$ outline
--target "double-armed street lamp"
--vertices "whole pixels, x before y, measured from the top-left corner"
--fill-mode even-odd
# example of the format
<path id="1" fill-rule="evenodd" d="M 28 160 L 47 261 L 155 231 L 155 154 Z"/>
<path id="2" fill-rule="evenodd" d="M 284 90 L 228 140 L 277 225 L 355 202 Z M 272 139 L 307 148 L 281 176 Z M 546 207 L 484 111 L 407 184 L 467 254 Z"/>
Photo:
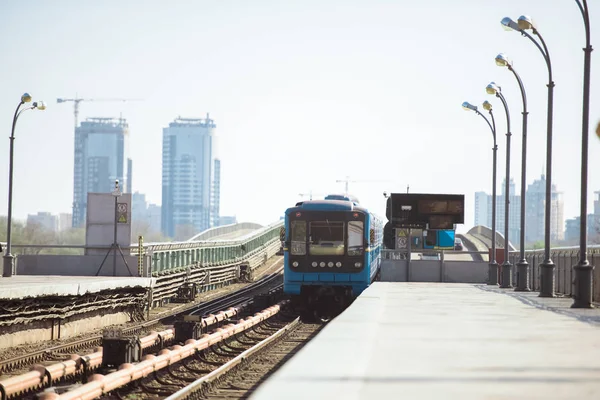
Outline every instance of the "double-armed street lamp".
<path id="1" fill-rule="evenodd" d="M 554 297 L 555 264 L 552 261 L 550 253 L 550 243 L 551 239 L 550 235 L 551 217 L 552 189 L 552 141 L 553 119 L 553 96 L 554 86 L 550 56 L 545 42 L 531 18 L 523 15 L 518 18 L 518 22 L 514 22 L 511 18 L 506 17 L 501 20 L 503 27 L 508 30 L 514 30 L 519 32 L 533 42 L 542 54 L 546 63 L 548 71 L 548 85 L 547 129 L 546 164 L 546 182 L 545 205 L 545 235 L 544 260 L 540 265 L 540 297 Z M 526 30 L 531 30 L 533 34 L 539 38 L 539 42 L 530 35 Z"/>
<path id="2" fill-rule="evenodd" d="M 487 123 L 491 130 L 493 138 L 493 157 L 492 198 L 492 229 L 495 237 L 496 227 L 496 177 L 497 155 L 496 131 L 495 122 L 492 110 L 492 105 L 487 100 L 483 104 L 484 109 L 488 111 L 491 117 L 492 122 L 491 123 L 483 114 L 478 111 L 477 107 L 467 102 L 463 102 L 462 107 L 466 110 L 470 110 L 475 112 L 483 118 Z M 498 285 L 498 265 L 496 261 L 496 241 L 492 239 L 492 252 L 489 263 L 488 274 L 488 285 Z"/>
<path id="3" fill-rule="evenodd" d="M 529 286 L 529 266 L 525 256 L 525 223 L 526 173 L 527 134 L 527 118 L 528 116 L 526 92 L 520 77 L 514 68 L 511 60 L 505 54 L 501 53 L 496 56 L 495 60 L 497 65 L 507 67 L 514 75 L 519 85 L 522 96 L 523 107 L 522 116 L 522 159 L 521 182 L 520 199 L 521 197 L 520 212 L 520 252 L 519 261 L 516 265 L 517 269 L 517 279 L 515 291 L 530 291 Z"/>
<path id="4" fill-rule="evenodd" d="M 11 252 L 12 204 L 13 173 L 14 143 L 14 135 L 16 123 L 20 115 L 25 111 L 35 109 L 44 110 L 46 107 L 44 102 L 33 102 L 31 106 L 21 109 L 22 104 L 31 102 L 32 98 L 28 93 L 24 93 L 15 111 L 12 123 L 11 136 L 9 137 L 10 141 L 9 166 L 9 178 L 8 201 L 7 234 L 6 252 L 3 258 L 3 277 L 11 277 L 13 272 L 13 262 L 14 258 Z"/>
<path id="5" fill-rule="evenodd" d="M 590 41 L 590 24 L 589 11 L 586 0 L 575 0 L 581 12 L 585 26 L 586 46 L 583 50 L 584 54 L 583 110 L 582 125 L 582 142 L 580 212 L 580 240 L 579 261 L 577 265 L 573 267 L 575 272 L 573 297 L 575 298 L 571 308 L 592 308 L 593 286 L 593 266 L 587 261 L 587 207 L 588 153 L 590 81 L 591 58 L 592 47 Z"/>
<path id="6" fill-rule="evenodd" d="M 509 232 L 510 188 L 510 154 L 511 142 L 510 115 L 507 103 L 501 91 L 501 88 L 492 81 L 486 88 L 486 92 L 499 98 L 500 98 L 505 110 L 507 121 L 507 131 L 506 135 L 507 139 L 506 144 L 506 166 L 505 189 L 505 202 L 504 207 L 505 225 L 504 242 L 505 240 L 504 251 L 504 261 L 501 267 L 501 288 L 512 288 L 512 265 L 509 259 Z M 496 233 L 494 229 L 492 241 L 496 241 Z"/>

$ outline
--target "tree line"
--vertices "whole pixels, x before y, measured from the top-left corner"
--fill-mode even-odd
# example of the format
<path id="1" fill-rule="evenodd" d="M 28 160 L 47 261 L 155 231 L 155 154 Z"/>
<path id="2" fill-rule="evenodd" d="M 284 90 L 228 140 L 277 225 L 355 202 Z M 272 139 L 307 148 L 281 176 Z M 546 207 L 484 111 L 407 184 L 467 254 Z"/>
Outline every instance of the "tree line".
<path id="1" fill-rule="evenodd" d="M 12 246 L 11 253 L 15 255 L 58 254 L 73 255 L 84 254 L 83 248 L 50 248 L 38 247 L 44 245 L 66 245 L 81 246 L 85 245 L 85 228 L 70 228 L 60 231 L 55 231 L 35 222 L 26 222 L 13 219 L 12 223 L 11 238 Z M 132 234 L 131 239 L 132 243 L 137 243 L 139 235 L 143 236 L 144 243 L 159 242 L 168 242 L 174 240 L 154 230 L 146 221 L 132 221 Z M 193 227 L 187 227 L 185 226 L 178 229 L 175 240 L 187 240 L 194 234 Z M 7 216 L 0 216 L 0 242 L 6 243 L 7 239 Z M 21 247 L 18 245 L 35 245 L 36 247 Z"/>

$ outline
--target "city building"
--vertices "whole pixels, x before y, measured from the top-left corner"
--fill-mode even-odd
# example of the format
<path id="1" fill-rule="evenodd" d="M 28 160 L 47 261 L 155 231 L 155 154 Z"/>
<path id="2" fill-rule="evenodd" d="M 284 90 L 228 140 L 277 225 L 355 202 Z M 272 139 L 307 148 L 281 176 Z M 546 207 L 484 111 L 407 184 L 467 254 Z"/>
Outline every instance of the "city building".
<path id="1" fill-rule="evenodd" d="M 520 241 L 520 222 L 521 212 L 520 208 L 521 200 L 520 196 L 515 195 L 515 184 L 512 177 L 509 183 L 509 240 L 512 245 L 518 248 Z M 475 211 L 474 226 L 483 225 L 489 228 L 492 228 L 492 200 L 493 196 L 481 191 L 475 193 Z M 505 184 L 506 180 L 504 178 L 500 192 L 497 191 L 496 200 L 496 231 L 504 235 L 505 233 L 505 208 L 506 188 Z"/>
<path id="2" fill-rule="evenodd" d="M 155 204 L 149 204 L 146 200 L 146 195 L 135 191 L 132 195 L 132 219 L 133 223 L 139 223 L 146 224 L 148 229 L 152 232 L 161 232 L 161 207 Z"/>
<path id="3" fill-rule="evenodd" d="M 571 219 L 566 219 L 564 240 L 568 242 L 568 244 L 575 245 L 579 244 L 580 231 L 581 227 L 580 220 L 580 215 Z M 598 233 L 595 220 L 595 214 L 588 214 L 587 219 L 587 239 L 588 243 L 595 243 Z"/>
<path id="4" fill-rule="evenodd" d="M 162 174 L 162 210 L 161 223 L 163 235 L 175 238 L 178 228 L 200 232 L 215 226 L 219 219 L 220 185 L 221 166 L 216 154 L 215 132 L 216 126 L 207 113 L 206 119 L 190 119 L 178 117 L 163 130 Z"/>
<path id="5" fill-rule="evenodd" d="M 588 214 L 587 219 L 587 243 L 594 244 L 600 244 L 600 191 L 596 191 L 595 194 L 593 213 Z M 580 228 L 580 216 L 566 220 L 565 239 L 569 244 L 575 245 L 579 244 Z"/>
<path id="6" fill-rule="evenodd" d="M 36 214 L 28 214 L 27 220 L 26 224 L 31 226 L 32 225 L 37 225 L 44 229 L 48 231 L 54 232 L 58 232 L 59 226 L 59 220 L 57 216 L 52 214 L 48 212 L 39 212 Z"/>
<path id="7" fill-rule="evenodd" d="M 489 218 L 491 219 L 491 209 L 488 210 L 488 203 L 491 204 L 491 197 L 486 192 L 480 191 L 475 193 L 475 200 L 474 207 L 475 211 L 474 220 L 474 226 L 484 225 L 488 225 L 488 214 L 490 214 Z"/>
<path id="8" fill-rule="evenodd" d="M 545 240 L 544 230 L 545 224 L 545 192 L 546 182 L 545 175 L 541 175 L 541 178 L 529 185 L 526 194 L 526 212 L 525 223 L 526 229 L 525 234 L 526 242 L 531 243 Z M 564 203 L 562 199 L 562 192 L 557 192 L 555 184 L 552 185 L 551 204 L 550 237 L 551 241 L 557 241 L 564 240 Z"/>
<path id="9" fill-rule="evenodd" d="M 221 216 L 219 219 L 218 227 L 219 226 L 236 224 L 237 223 L 237 219 L 236 216 Z"/>
<path id="10" fill-rule="evenodd" d="M 73 226 L 72 221 L 72 214 L 70 213 L 60 213 L 58 216 L 58 230 L 61 231 L 67 230 L 71 228 Z"/>
<path id="11" fill-rule="evenodd" d="M 89 192 L 101 193 L 112 192 L 115 186 L 115 180 L 119 180 L 121 191 L 125 193 L 131 193 L 132 178 L 131 180 L 132 162 L 128 157 L 129 152 L 128 139 L 129 128 L 125 118 L 86 118 L 75 131 L 74 160 L 74 177 L 72 227 L 80 227 L 85 225 L 87 205 L 87 196 Z"/>

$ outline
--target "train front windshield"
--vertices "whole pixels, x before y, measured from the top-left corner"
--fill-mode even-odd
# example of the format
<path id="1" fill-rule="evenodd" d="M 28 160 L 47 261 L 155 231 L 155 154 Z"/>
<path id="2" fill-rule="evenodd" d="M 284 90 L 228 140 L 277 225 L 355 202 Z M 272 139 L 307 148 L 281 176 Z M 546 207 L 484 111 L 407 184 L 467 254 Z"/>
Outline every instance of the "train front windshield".
<path id="1" fill-rule="evenodd" d="M 305 221 L 296 220 L 291 222 L 291 255 L 306 255 L 308 246 L 308 254 L 312 256 L 326 255 L 329 256 L 359 256 L 363 254 L 363 221 L 333 221 L 326 219 L 327 220 Z"/>

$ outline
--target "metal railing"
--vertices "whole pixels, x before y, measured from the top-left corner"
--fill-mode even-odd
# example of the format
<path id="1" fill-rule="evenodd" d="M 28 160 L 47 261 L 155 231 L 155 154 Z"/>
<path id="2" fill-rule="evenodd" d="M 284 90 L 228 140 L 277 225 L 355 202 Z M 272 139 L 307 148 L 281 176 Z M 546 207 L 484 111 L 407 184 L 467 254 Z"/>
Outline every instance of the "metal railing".
<path id="1" fill-rule="evenodd" d="M 215 239 L 175 242 L 145 243 L 141 246 L 137 243 L 120 247 L 131 255 L 142 259 L 145 271 L 154 277 L 186 271 L 192 268 L 202 268 L 234 266 L 244 263 L 253 268 L 263 262 L 265 258 L 273 255 L 280 248 L 280 230 L 283 226 L 283 221 L 279 220 L 267 226 L 249 223 L 237 224 L 238 228 L 247 230 L 256 227 L 260 227 L 238 238 L 222 240 Z M 110 245 L 102 246 L 32 244 L 14 244 L 13 248 L 52 249 L 111 249 Z M 226 230 L 221 232 L 213 230 L 212 234 L 197 237 L 214 237 L 214 234 L 226 234 L 234 231 Z"/>
<path id="2" fill-rule="evenodd" d="M 157 276 L 184 270 L 189 267 L 200 267 L 223 266 L 249 261 L 275 245 L 279 246 L 280 241 L 279 236 L 283 221 L 278 221 L 269 225 L 256 230 L 236 239 L 222 240 L 207 240 L 161 243 L 148 243 L 143 245 L 144 255 L 149 256 L 151 260 L 150 270 L 153 276 Z M 139 251 L 137 246 L 132 246 L 130 255 L 139 256 Z"/>
<path id="3" fill-rule="evenodd" d="M 574 276 L 572 267 L 578 264 L 579 258 L 579 246 L 570 246 L 568 247 L 562 247 L 552 248 L 550 256 L 555 265 L 555 291 L 560 294 L 571 296 L 573 293 L 573 282 Z M 535 250 L 525 250 L 525 257 L 530 267 L 529 280 L 529 288 L 534 291 L 539 291 L 540 287 L 539 276 L 540 278 L 540 270 L 539 266 L 544 260 L 544 249 L 539 249 Z M 591 265 L 595 265 L 593 280 L 593 302 L 600 302 L 600 245 L 587 245 L 587 257 Z M 510 262 L 514 265 L 519 261 L 519 251 L 511 251 L 509 255 Z M 513 283 L 516 278 L 516 270 L 513 279 Z"/>

